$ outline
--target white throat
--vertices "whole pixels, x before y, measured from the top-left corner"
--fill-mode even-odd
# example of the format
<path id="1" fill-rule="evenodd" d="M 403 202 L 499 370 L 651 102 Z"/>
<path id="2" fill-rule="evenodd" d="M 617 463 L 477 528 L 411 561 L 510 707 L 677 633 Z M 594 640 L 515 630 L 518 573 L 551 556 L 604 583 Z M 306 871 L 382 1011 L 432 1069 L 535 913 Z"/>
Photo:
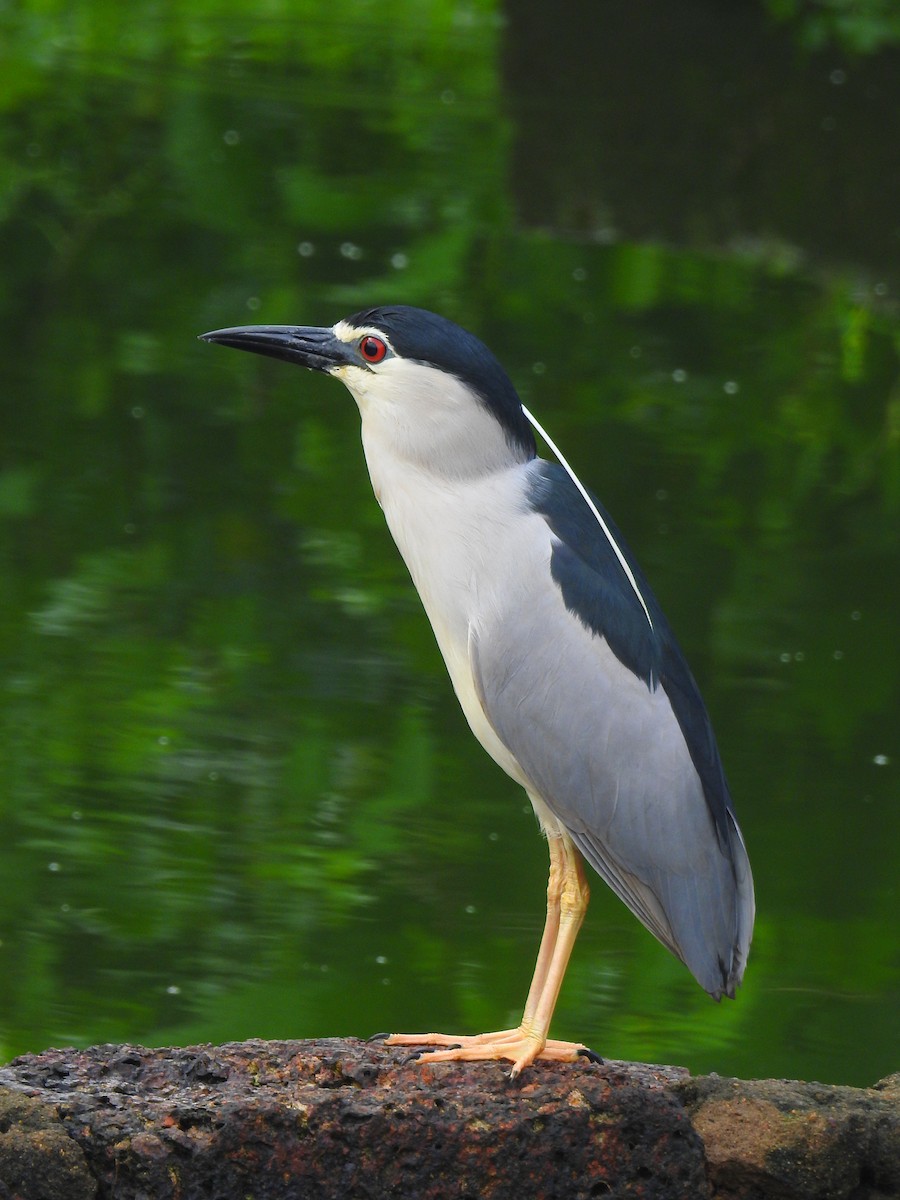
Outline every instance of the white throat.
<path id="1" fill-rule="evenodd" d="M 398 473 L 411 471 L 450 481 L 483 477 L 521 461 L 501 424 L 461 381 L 424 364 L 390 359 L 373 372 L 349 366 L 335 371 L 355 398 L 362 419 L 362 438 L 372 482 L 379 499 Z"/>

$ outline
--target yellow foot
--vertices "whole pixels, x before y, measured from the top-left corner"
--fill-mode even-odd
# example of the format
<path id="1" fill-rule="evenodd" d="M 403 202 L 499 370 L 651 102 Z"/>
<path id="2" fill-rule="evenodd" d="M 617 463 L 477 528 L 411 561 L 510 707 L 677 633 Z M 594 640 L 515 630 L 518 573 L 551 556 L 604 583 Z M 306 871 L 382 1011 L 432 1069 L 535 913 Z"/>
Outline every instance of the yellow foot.
<path id="1" fill-rule="evenodd" d="M 537 1059 L 565 1062 L 574 1062 L 581 1056 L 597 1062 L 603 1061 L 585 1046 L 579 1043 L 545 1039 L 518 1028 L 479 1035 L 411 1034 L 392 1034 L 383 1040 L 387 1046 L 421 1046 L 426 1048 L 415 1058 L 424 1063 L 459 1061 L 477 1061 L 507 1059 L 513 1063 L 509 1077 L 514 1078 Z"/>

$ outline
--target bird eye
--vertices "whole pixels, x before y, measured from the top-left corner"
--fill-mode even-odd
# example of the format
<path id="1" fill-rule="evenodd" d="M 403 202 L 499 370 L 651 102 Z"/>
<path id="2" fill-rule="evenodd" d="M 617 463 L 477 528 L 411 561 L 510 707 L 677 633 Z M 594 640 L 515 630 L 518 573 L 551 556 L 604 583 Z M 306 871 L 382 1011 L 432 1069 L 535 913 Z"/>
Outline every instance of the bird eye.
<path id="1" fill-rule="evenodd" d="M 381 362 L 385 357 L 387 353 L 387 347 L 385 342 L 379 338 L 370 335 L 366 335 L 360 340 L 359 347 L 361 355 L 367 362 L 374 363 Z"/>

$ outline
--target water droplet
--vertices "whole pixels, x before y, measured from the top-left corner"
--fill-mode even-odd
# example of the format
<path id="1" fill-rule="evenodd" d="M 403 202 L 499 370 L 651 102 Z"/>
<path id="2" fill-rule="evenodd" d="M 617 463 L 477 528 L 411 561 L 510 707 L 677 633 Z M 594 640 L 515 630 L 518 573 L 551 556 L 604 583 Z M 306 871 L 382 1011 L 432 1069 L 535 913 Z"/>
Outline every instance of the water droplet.
<path id="1" fill-rule="evenodd" d="M 404 270 L 408 265 L 409 261 L 407 255 L 401 252 L 393 254 L 390 261 L 393 268 L 397 270 Z"/>
<path id="2" fill-rule="evenodd" d="M 362 257 L 362 249 L 355 244 L 348 241 L 341 244 L 340 249 L 340 254 L 344 257 L 351 260 L 357 260 Z"/>
<path id="3" fill-rule="evenodd" d="M 862 615 L 860 610 L 853 610 L 850 615 L 850 619 L 854 621 L 859 621 Z"/>
<path id="4" fill-rule="evenodd" d="M 134 406 L 131 410 L 131 415 L 134 419 L 138 420 L 143 418 L 145 414 L 145 410 L 140 406 Z"/>
<path id="5" fill-rule="evenodd" d="M 546 369 L 546 365 L 542 362 L 539 361 L 532 364 L 532 370 L 535 375 L 543 375 Z"/>
<path id="6" fill-rule="evenodd" d="M 466 906 L 464 910 L 467 915 L 474 915 L 477 911 L 476 906 L 470 904 Z"/>
<path id="7" fill-rule="evenodd" d="M 451 89 L 445 89 L 441 94 L 441 101 L 445 104 L 449 105 L 454 103 L 456 99 L 456 93 Z"/>
<path id="8" fill-rule="evenodd" d="M 48 864 L 47 869 L 51 872 L 55 873 L 61 871 L 61 866 L 57 861 L 53 861 Z"/>
<path id="9" fill-rule="evenodd" d="M 246 302 L 246 307 L 252 311 L 257 311 L 261 306 L 261 302 L 260 298 L 253 296 L 255 297 L 249 297 Z"/>
<path id="10" fill-rule="evenodd" d="M 847 79 L 847 74 L 843 69 L 837 68 L 830 72 L 829 79 L 832 84 L 836 86 L 839 86 L 845 83 Z"/>
<path id="11" fill-rule="evenodd" d="M 788 652 L 782 652 L 779 657 L 780 661 L 783 663 L 788 663 L 792 661 L 792 655 Z"/>
<path id="12" fill-rule="evenodd" d="M 629 352 L 630 356 L 634 359 L 639 359 L 642 355 L 642 349 L 639 345 L 635 345 L 630 348 Z"/>
<path id="13" fill-rule="evenodd" d="M 672 376 L 671 376 L 674 382 L 679 383 L 685 382 L 687 378 L 687 372 L 683 369 L 679 368 L 672 371 Z"/>
<path id="14" fill-rule="evenodd" d="M 301 241 L 297 247 L 297 253 L 302 257 L 308 258 L 314 255 L 315 251 L 315 247 L 313 243 L 309 241 Z"/>
<path id="15" fill-rule="evenodd" d="M 166 989 L 166 993 L 170 995 L 178 995 L 182 992 L 180 986 L 172 984 L 174 985 L 168 985 Z"/>
<path id="16" fill-rule="evenodd" d="M 227 130 L 223 136 L 223 140 L 227 146 L 235 146 L 241 141 L 239 131 L 233 130 Z"/>
<path id="17" fill-rule="evenodd" d="M 375 962 L 380 965 L 385 965 L 389 961 L 387 956 L 383 955 L 379 955 L 375 957 Z"/>
<path id="18" fill-rule="evenodd" d="M 839 660 L 843 659 L 844 655 L 843 651 L 839 649 L 835 649 L 832 656 L 834 660 Z"/>
<path id="19" fill-rule="evenodd" d="M 168 745 L 170 740 L 167 735 L 162 735 L 157 739 L 159 745 L 164 746 Z"/>
<path id="20" fill-rule="evenodd" d="M 884 766 L 889 765 L 890 761 L 889 756 L 882 754 L 878 754 L 873 757 L 873 764 L 880 766 Z"/>
<path id="21" fill-rule="evenodd" d="M 581 267 L 573 269 L 572 278 L 576 281 L 581 282 L 586 280 L 588 276 L 587 270 Z"/>
<path id="22" fill-rule="evenodd" d="M 726 394 L 731 395 L 737 394 L 740 389 L 740 385 L 735 380 L 729 380 L 724 383 L 723 388 Z"/>

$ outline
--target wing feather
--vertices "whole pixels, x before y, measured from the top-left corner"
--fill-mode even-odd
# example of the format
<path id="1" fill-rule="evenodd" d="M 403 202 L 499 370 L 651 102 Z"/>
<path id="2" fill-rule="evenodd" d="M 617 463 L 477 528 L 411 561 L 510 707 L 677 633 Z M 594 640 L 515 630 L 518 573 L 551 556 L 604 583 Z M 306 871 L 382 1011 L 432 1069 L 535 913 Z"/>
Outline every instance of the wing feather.
<path id="1" fill-rule="evenodd" d="M 716 997 L 734 992 L 743 972 L 753 921 L 753 892 L 749 864 L 735 818 L 709 720 L 694 682 L 656 602 L 624 545 L 634 575 L 630 578 L 610 564 L 609 548 L 590 544 L 591 526 L 573 531 L 572 521 L 532 505 L 547 529 L 541 553 L 518 569 L 532 583 L 483 614 L 470 639 L 470 662 L 482 706 L 490 725 L 515 759 L 533 791 L 565 827 L 584 856 L 648 929 L 689 967 L 703 987 Z M 635 597 L 634 577 L 653 619 L 649 624 Z"/>

